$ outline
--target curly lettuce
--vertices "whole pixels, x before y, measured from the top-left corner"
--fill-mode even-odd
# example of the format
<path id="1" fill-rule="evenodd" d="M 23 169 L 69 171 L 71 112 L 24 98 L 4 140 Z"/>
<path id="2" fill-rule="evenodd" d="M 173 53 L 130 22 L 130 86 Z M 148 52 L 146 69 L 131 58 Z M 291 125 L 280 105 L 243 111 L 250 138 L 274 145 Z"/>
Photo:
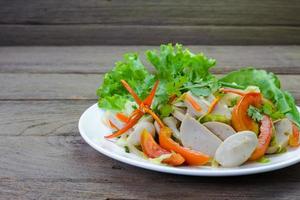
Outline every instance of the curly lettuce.
<path id="1" fill-rule="evenodd" d="M 161 81 L 156 95 L 156 99 L 162 107 L 162 111 L 164 106 L 168 106 L 167 103 L 169 99 L 172 95 L 180 96 L 183 91 L 190 90 L 196 95 L 201 96 L 206 96 L 214 92 L 217 88 L 217 80 L 208 70 L 214 66 L 215 66 L 216 62 L 214 59 L 208 58 L 201 53 L 199 54 L 195 54 L 191 53 L 188 49 L 184 49 L 179 43 L 174 46 L 170 44 L 166 45 L 160 45 L 160 51 L 154 50 L 150 50 L 146 52 L 147 60 L 152 64 L 155 69 L 155 78 Z"/>
<path id="2" fill-rule="evenodd" d="M 154 82 L 154 76 L 150 74 L 140 60 L 136 53 L 131 53 L 126 55 L 125 53 L 123 61 L 117 62 L 114 68 L 109 72 L 105 74 L 104 79 L 102 85 L 98 88 L 97 92 L 98 98 L 98 106 L 105 109 L 114 110 L 123 110 L 125 105 L 127 101 L 133 101 L 132 97 L 123 86 L 120 80 L 124 80 L 128 82 L 140 98 L 145 98 L 150 90 Z"/>

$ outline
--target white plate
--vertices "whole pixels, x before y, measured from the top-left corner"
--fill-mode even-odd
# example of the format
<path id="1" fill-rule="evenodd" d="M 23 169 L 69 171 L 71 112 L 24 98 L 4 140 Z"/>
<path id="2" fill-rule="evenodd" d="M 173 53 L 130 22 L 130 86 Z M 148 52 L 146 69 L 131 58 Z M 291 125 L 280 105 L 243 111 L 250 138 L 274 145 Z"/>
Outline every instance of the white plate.
<path id="1" fill-rule="evenodd" d="M 299 162 L 300 160 L 300 148 L 289 148 L 286 153 L 270 156 L 270 162 L 264 164 L 256 162 L 248 163 L 236 168 L 213 168 L 208 166 L 192 167 L 187 166 L 181 167 L 173 167 L 154 164 L 131 153 L 126 153 L 123 148 L 110 141 L 105 139 L 103 136 L 111 133 L 111 130 L 107 126 L 103 124 L 102 119 L 104 115 L 104 111 L 98 108 L 97 103 L 86 110 L 82 115 L 79 121 L 79 130 L 81 135 L 88 144 L 98 151 L 107 156 L 122 162 L 139 167 L 151 170 L 168 173 L 197 176 L 232 176 L 252 174 L 271 171 L 289 166 Z"/>

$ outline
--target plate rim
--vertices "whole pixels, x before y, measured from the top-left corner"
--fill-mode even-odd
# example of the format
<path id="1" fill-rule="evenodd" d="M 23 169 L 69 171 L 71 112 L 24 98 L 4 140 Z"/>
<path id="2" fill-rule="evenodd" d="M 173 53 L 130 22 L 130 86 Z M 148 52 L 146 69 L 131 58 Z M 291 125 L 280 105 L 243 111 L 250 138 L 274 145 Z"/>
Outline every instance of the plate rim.
<path id="1" fill-rule="evenodd" d="M 149 170 L 165 173 L 181 175 L 196 176 L 216 177 L 229 176 L 237 176 L 255 174 L 267 172 L 276 170 L 284 168 L 295 164 L 300 162 L 300 157 L 294 157 L 286 161 L 273 164 L 274 165 L 268 165 L 262 166 L 258 168 L 244 168 L 240 169 L 234 168 L 222 168 L 222 170 L 207 170 L 207 168 L 198 168 L 200 169 L 193 168 L 193 170 L 188 169 L 184 168 L 160 165 L 148 162 L 143 162 L 114 153 L 109 151 L 104 148 L 97 145 L 93 142 L 93 140 L 88 137 L 83 126 L 83 120 L 88 113 L 95 109 L 96 106 L 99 110 L 97 103 L 96 103 L 86 109 L 79 118 L 78 127 L 81 137 L 93 148 L 102 154 L 106 156 L 127 164 Z M 297 106 L 297 109 L 300 110 L 299 106 Z"/>

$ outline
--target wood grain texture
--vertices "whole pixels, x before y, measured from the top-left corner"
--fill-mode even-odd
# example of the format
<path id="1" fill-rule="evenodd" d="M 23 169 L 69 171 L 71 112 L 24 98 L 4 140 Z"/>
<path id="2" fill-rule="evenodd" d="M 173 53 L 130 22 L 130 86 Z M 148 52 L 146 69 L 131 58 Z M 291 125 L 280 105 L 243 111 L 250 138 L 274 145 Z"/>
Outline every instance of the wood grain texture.
<path id="1" fill-rule="evenodd" d="M 138 52 L 144 63 L 146 63 L 144 57 L 144 52 L 149 49 L 157 49 L 157 46 L 102 46 L 98 47 L 84 46 L 82 47 L 76 46 L 70 47 L 0 47 L 0 73 L 56 73 L 81 74 L 104 73 L 111 69 L 117 61 L 122 60 L 123 54 L 130 52 Z M 202 52 L 209 57 L 217 59 L 217 66 L 211 70 L 217 73 L 225 73 L 246 66 L 253 66 L 271 71 L 275 73 L 286 74 L 300 74 L 300 46 L 187 46 L 192 52 L 197 53 Z"/>
<path id="2" fill-rule="evenodd" d="M 78 135 L 78 131 L 77 124 L 80 117 L 84 110 L 92 105 L 97 101 L 93 100 L 70 100 L 68 101 L 6 101 L 0 102 L 0 128 L 1 126 L 0 136 L 65 136 Z"/>
<path id="3" fill-rule="evenodd" d="M 80 136 L 20 136 L 18 137 L 1 137 L 0 144 L 0 159 L 1 163 L 0 174 L 0 191 L 1 197 L 26 197 L 30 199 L 42 198 L 80 198 L 93 199 L 97 198 L 106 199 L 179 199 L 202 199 L 227 199 L 225 198 L 236 199 L 242 198 L 273 199 L 276 192 L 276 199 L 298 199 L 300 194 L 298 190 L 300 182 L 299 164 L 286 169 L 264 174 L 251 176 L 224 178 L 213 178 L 180 176 L 158 173 L 137 168 L 111 160 L 95 151 L 84 143 Z"/>
<path id="4" fill-rule="evenodd" d="M 282 1 L 280 0 L 267 0 L 263 1 L 255 0 L 244 0 L 246 1 L 230 0 L 221 1 L 215 0 L 208 1 L 202 0 L 197 1 L 187 0 L 183 1 L 179 0 L 165 0 L 161 1 L 155 0 L 142 1 L 130 0 L 74 0 L 70 1 L 66 0 L 55 0 L 49 1 L 29 0 L 22 2 L 15 0 L 6 1 L 2 0 L 0 3 L 0 24 L 93 24 L 138 25 L 300 25 L 300 17 L 299 15 L 300 5 L 299 1 L 295 0 Z"/>
<path id="5" fill-rule="evenodd" d="M 159 45 L 163 43 L 182 43 L 186 45 L 198 45 L 202 44 L 213 45 L 290 45 L 300 44 L 300 27 L 296 26 L 225 26 L 205 25 L 201 26 L 177 25 L 160 26 L 148 25 L 95 25 L 81 25 L 0 25 L 0 45 L 8 46 L 13 45 Z"/>
<path id="6" fill-rule="evenodd" d="M 43 100 L 51 99 L 58 100 L 76 100 L 89 99 L 96 100 L 96 90 L 102 82 L 103 75 L 89 74 L 22 74 L 0 74 L 0 99 L 4 100 L 7 99 L 25 99 L 30 100 L 34 99 Z"/>
<path id="7" fill-rule="evenodd" d="M 12 100 L 16 99 L 25 100 L 92 100 L 96 101 L 97 97 L 96 94 L 96 90 L 102 82 L 103 74 L 32 74 L 12 74 L 6 73 L 4 74 L 0 74 L 0 100 Z M 300 93 L 297 82 L 298 84 L 300 81 L 300 75 L 278 75 L 282 83 L 282 87 L 292 93 L 296 99 L 299 104 L 300 102 Z"/>
<path id="8" fill-rule="evenodd" d="M 58 0 L 46 1 L 30 0 L 22 2 L 15 0 L 0 0 L 0 45 L 121 45 L 156 45 L 168 42 L 179 42 L 187 44 L 216 44 L 220 45 L 229 44 L 233 45 L 276 44 L 300 44 L 300 32 L 299 28 L 300 22 L 300 4 L 298 0 L 281 1 L 277 0 L 254 1 L 248 0 L 243 1 L 233 0 L 220 1 L 216 0 L 208 1 L 203 0 L 197 1 L 187 0 L 183 1 L 177 0 L 165 0 L 161 1 L 155 0 L 144 1 L 128 0 Z"/>

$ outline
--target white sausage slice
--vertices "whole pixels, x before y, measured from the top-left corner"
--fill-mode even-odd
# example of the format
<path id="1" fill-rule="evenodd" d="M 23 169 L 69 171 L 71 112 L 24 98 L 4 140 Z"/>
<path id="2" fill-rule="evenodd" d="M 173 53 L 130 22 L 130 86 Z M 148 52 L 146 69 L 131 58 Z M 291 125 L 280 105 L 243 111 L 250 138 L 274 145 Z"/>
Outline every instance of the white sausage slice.
<path id="1" fill-rule="evenodd" d="M 185 115 L 183 111 L 181 109 L 174 107 L 174 109 L 172 113 L 173 116 L 180 121 L 182 121 L 184 119 Z"/>
<path id="2" fill-rule="evenodd" d="M 287 146 L 288 145 L 289 135 L 292 134 L 292 123 L 289 119 L 285 118 L 278 121 L 274 124 L 275 130 L 275 145 L 268 148 L 267 153 L 275 153 L 278 149 L 279 148 L 283 148 Z"/>
<path id="3" fill-rule="evenodd" d="M 202 124 L 205 126 L 213 133 L 223 141 L 230 136 L 236 133 L 234 129 L 230 126 L 224 123 L 218 122 L 207 122 Z"/>
<path id="4" fill-rule="evenodd" d="M 241 131 L 227 138 L 219 147 L 216 152 L 215 156 L 215 160 L 224 167 L 235 167 L 240 165 L 247 161 L 257 146 L 258 142 L 258 141 L 257 137 L 255 133 L 251 131 Z"/>
<path id="5" fill-rule="evenodd" d="M 133 131 L 129 134 L 128 141 L 130 143 L 134 145 L 139 145 L 140 143 L 141 134 L 144 129 L 145 129 L 154 136 L 155 132 L 155 128 L 153 124 L 147 121 L 144 121 L 140 122 L 133 127 Z"/>
<path id="6" fill-rule="evenodd" d="M 199 151 L 212 157 L 213 157 L 217 149 L 221 143 L 222 141 L 204 126 L 201 124 L 196 120 L 189 115 L 187 114 L 182 122 L 180 129 L 181 143 L 182 141 L 183 146 L 190 148 L 194 150 Z"/>
<path id="7" fill-rule="evenodd" d="M 163 117 L 163 122 L 171 129 L 173 133 L 172 133 L 174 136 L 175 137 L 178 139 L 180 139 L 180 133 L 178 129 L 177 128 L 177 120 L 173 117 L 165 117 L 164 119 Z"/>

